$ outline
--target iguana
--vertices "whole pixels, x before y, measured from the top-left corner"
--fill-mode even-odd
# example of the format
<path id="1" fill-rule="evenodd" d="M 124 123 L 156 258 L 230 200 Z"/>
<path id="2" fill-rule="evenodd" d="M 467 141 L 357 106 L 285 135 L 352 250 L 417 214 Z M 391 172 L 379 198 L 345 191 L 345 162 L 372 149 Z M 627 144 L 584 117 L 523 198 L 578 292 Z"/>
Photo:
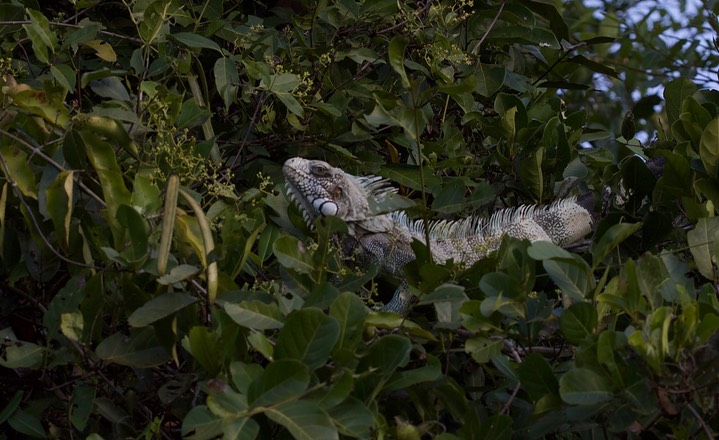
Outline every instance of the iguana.
<path id="1" fill-rule="evenodd" d="M 335 216 L 346 222 L 351 239 L 362 253 L 376 261 L 382 269 L 398 277 L 402 277 L 402 266 L 416 259 L 410 244 L 415 239 L 425 243 L 425 226 L 422 220 L 411 220 L 402 212 L 374 214 L 370 204 L 378 203 L 393 191 L 387 180 L 376 176 L 359 177 L 349 174 L 322 161 L 296 157 L 286 161 L 283 167 L 288 197 L 299 207 L 308 225 L 312 227 L 317 216 Z M 529 206 L 504 209 L 495 213 L 487 220 L 472 217 L 456 221 L 431 221 L 429 228 L 430 249 L 433 260 L 441 264 L 451 260 L 471 265 L 498 249 L 504 235 L 532 241 L 548 241 L 561 246 L 566 246 L 579 240 L 591 231 L 591 214 L 572 197 L 556 201 L 547 207 Z M 406 314 L 413 299 L 404 282 L 382 310 Z"/>

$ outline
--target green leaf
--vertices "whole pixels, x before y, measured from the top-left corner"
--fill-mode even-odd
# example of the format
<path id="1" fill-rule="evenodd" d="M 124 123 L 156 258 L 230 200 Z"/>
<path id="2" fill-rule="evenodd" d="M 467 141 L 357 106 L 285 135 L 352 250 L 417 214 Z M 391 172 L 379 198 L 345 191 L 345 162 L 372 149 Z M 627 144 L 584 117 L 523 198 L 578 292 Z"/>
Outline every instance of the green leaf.
<path id="1" fill-rule="evenodd" d="M 598 315 L 595 306 L 589 303 L 575 303 L 563 311 L 560 320 L 560 329 L 569 343 L 575 344 L 579 344 L 586 339 L 586 337 L 592 335 L 598 323 Z"/>
<path id="2" fill-rule="evenodd" d="M 712 177 L 716 178 L 719 170 L 719 118 L 714 118 L 707 124 L 702 133 L 699 144 L 699 154 L 707 174 Z"/>
<path id="3" fill-rule="evenodd" d="M 97 347 L 95 352 L 98 357 L 106 361 L 132 367 L 145 368 L 153 367 L 161 364 L 170 359 L 170 354 L 160 345 L 156 338 L 154 329 L 151 327 L 146 327 L 136 331 L 132 331 L 129 337 L 121 333 L 116 333 L 103 340 Z"/>
<path id="4" fill-rule="evenodd" d="M 129 102 L 131 98 L 120 78 L 113 76 L 110 76 L 95 80 L 90 81 L 90 88 L 97 94 L 102 97 L 120 101 Z"/>
<path id="5" fill-rule="evenodd" d="M 535 200 L 541 201 L 544 193 L 544 176 L 542 166 L 545 151 L 544 147 L 540 147 L 527 158 L 521 161 L 519 168 L 519 175 L 524 187 L 530 191 Z M 512 135 L 514 135 L 514 128 L 512 131 Z M 514 117 L 513 112 L 510 117 Z M 509 111 L 506 115 L 510 115 Z"/>
<path id="6" fill-rule="evenodd" d="M 233 420 L 223 419 L 223 434 L 225 439 L 250 440 L 256 439 L 260 431 L 260 426 L 254 419 L 247 417 L 243 417 L 238 419 Z"/>
<path id="7" fill-rule="evenodd" d="M 716 262 L 716 243 L 719 236 L 719 217 L 713 217 L 709 218 L 700 218 L 697 222 L 696 227 L 687 233 L 687 239 L 690 251 L 693 257 L 699 272 L 706 278 L 712 280 L 715 278 L 714 273 L 714 266 Z"/>
<path id="8" fill-rule="evenodd" d="M 460 211 L 466 207 L 465 194 L 465 185 L 459 180 L 455 180 L 443 187 L 436 196 L 432 204 L 432 209 L 443 214 L 451 214 Z"/>
<path id="9" fill-rule="evenodd" d="M 371 345 L 366 356 L 361 360 L 357 370 L 358 372 L 368 371 L 372 368 L 376 368 L 386 375 L 390 374 L 396 369 L 407 364 L 411 349 L 411 344 L 409 339 L 405 337 L 397 335 L 389 335 L 383 337 Z"/>
<path id="10" fill-rule="evenodd" d="M 220 46 L 214 41 L 202 36 L 193 33 L 185 32 L 179 32 L 171 35 L 172 38 L 183 44 L 188 47 L 193 48 L 208 49 L 215 50 L 221 52 Z"/>
<path id="11" fill-rule="evenodd" d="M 306 365 L 298 360 L 290 359 L 285 359 L 272 362 L 266 367 L 262 375 L 251 384 L 248 390 L 248 402 L 254 407 L 261 407 L 271 405 L 279 402 L 291 400 L 300 396 L 307 388 L 310 382 L 310 376 Z"/>
<path id="12" fill-rule="evenodd" d="M 365 319 L 369 313 L 369 311 L 363 302 L 356 294 L 348 292 L 343 292 L 335 299 L 330 308 L 330 316 L 334 318 L 338 324 L 338 335 L 335 349 L 347 348 L 352 349 L 361 341 Z"/>
<path id="13" fill-rule="evenodd" d="M 393 70 L 400 76 L 402 87 L 405 89 L 409 89 L 410 83 L 404 67 L 405 51 L 407 44 L 407 40 L 402 36 L 395 36 L 390 42 L 388 51 L 389 63 Z"/>
<path id="14" fill-rule="evenodd" d="M 288 317 L 283 328 L 278 337 L 275 352 L 275 359 L 295 359 L 303 361 L 309 369 L 313 370 L 325 364 L 339 336 L 339 323 L 333 318 L 326 315 L 319 309 L 310 307 L 291 313 Z"/>
<path id="15" fill-rule="evenodd" d="M 421 184 L 422 178 L 420 168 L 417 166 L 398 164 L 389 165 L 383 166 L 378 174 L 383 177 L 387 178 L 396 182 L 401 185 L 405 186 L 418 191 L 424 190 Z M 441 181 L 432 168 L 428 166 L 423 166 L 422 170 L 425 184 L 424 191 L 432 194 L 435 190 L 440 185 Z"/>
<path id="16" fill-rule="evenodd" d="M 235 361 L 230 364 L 230 374 L 234 385 L 239 392 L 246 395 L 251 384 L 263 374 L 263 370 L 261 366 L 255 363 L 246 363 Z"/>
<path id="17" fill-rule="evenodd" d="M 694 94 L 697 89 L 693 82 L 685 77 L 680 77 L 667 84 L 664 90 L 664 98 L 666 103 L 665 107 L 669 126 L 671 127 L 675 122 L 679 120 L 679 117 L 682 112 L 682 107 L 684 99 Z"/>
<path id="18" fill-rule="evenodd" d="M 9 169 L 9 180 L 14 181 L 24 196 L 38 199 L 37 190 L 37 185 L 34 174 L 30 166 L 27 154 L 23 151 L 6 143 L 0 146 L 0 152 L 7 166 L 8 170 L 2 167 L 5 175 Z"/>
<path id="19" fill-rule="evenodd" d="M 168 316 L 198 301 L 198 299 L 186 293 L 166 293 L 152 299 L 136 310 L 128 317 L 128 324 L 134 327 L 143 327 Z"/>
<path id="20" fill-rule="evenodd" d="M 236 100 L 239 82 L 239 76 L 235 62 L 228 58 L 218 58 L 215 63 L 213 71 L 216 89 L 220 94 L 225 105 L 226 112 Z"/>
<path id="21" fill-rule="evenodd" d="M 82 27 L 66 35 L 62 43 L 62 48 L 65 49 L 82 43 L 86 43 L 96 39 L 97 32 L 101 30 L 102 26 L 100 23 L 83 20 L 78 24 Z"/>
<path id="22" fill-rule="evenodd" d="M 182 439 L 191 440 L 203 440 L 215 438 L 222 433 L 223 420 L 216 416 L 204 405 L 198 405 L 191 409 L 184 418 L 182 424 Z"/>
<path id="23" fill-rule="evenodd" d="M 73 129 L 69 129 L 65 134 L 63 141 L 63 146 L 62 150 L 64 158 L 71 167 L 80 169 L 86 166 L 86 157 L 87 157 L 84 143 L 77 130 Z"/>
<path id="24" fill-rule="evenodd" d="M 75 70 L 74 70 L 69 66 L 65 64 L 58 64 L 50 66 L 50 70 L 57 83 L 62 86 L 65 90 L 69 92 L 73 92 L 75 88 L 76 82 Z"/>
<path id="25" fill-rule="evenodd" d="M 328 410 L 328 412 L 339 431 L 342 435 L 357 438 L 370 438 L 370 430 L 374 425 L 375 419 L 374 414 L 364 403 L 353 397 L 351 397 L 340 404 Z"/>
<path id="26" fill-rule="evenodd" d="M 32 343 L 6 338 L 0 342 L 0 349 L 4 349 L 4 353 L 0 358 L 0 366 L 10 369 L 24 368 L 33 369 L 40 367 L 43 361 L 45 355 L 45 351 L 43 347 Z"/>
<path id="27" fill-rule="evenodd" d="M 79 431 L 84 431 L 87 425 L 87 423 L 94 407 L 94 403 L 97 387 L 85 384 L 82 384 L 75 387 L 70 402 L 70 415 L 69 419 L 73 426 Z"/>
<path id="28" fill-rule="evenodd" d="M 571 255 L 569 259 L 546 259 L 542 261 L 544 269 L 555 284 L 561 289 L 563 294 L 567 296 L 576 302 L 582 302 L 587 298 L 594 288 L 594 281 L 593 274 L 587 263 L 581 257 Z"/>
<path id="29" fill-rule="evenodd" d="M 418 304 L 429 304 L 445 302 L 458 303 L 462 303 L 468 299 L 464 287 L 451 284 L 442 284 L 430 293 L 425 295 L 422 295 Z"/>
<path id="30" fill-rule="evenodd" d="M 98 136 L 87 131 L 83 130 L 80 135 L 85 145 L 88 157 L 98 175 L 103 192 L 104 198 L 108 211 L 108 217 L 112 219 L 116 217 L 118 207 L 123 204 L 130 205 L 131 195 L 124 182 L 124 174 L 118 164 L 115 153 L 110 144 L 103 140 Z"/>
<path id="31" fill-rule="evenodd" d="M 276 304 L 266 304 L 257 300 L 252 301 L 244 301 L 238 304 L 234 303 L 226 302 L 221 303 L 226 312 L 231 319 L 241 326 L 258 330 L 263 330 L 278 329 L 283 327 L 283 320 L 279 309 Z"/>
<path id="32" fill-rule="evenodd" d="M 8 420 L 11 427 L 16 431 L 27 436 L 35 438 L 47 438 L 47 435 L 39 418 L 33 414 L 22 410 L 17 410 Z"/>
<path id="33" fill-rule="evenodd" d="M 501 339 L 492 339 L 482 336 L 475 336 L 465 342 L 465 352 L 469 353 L 475 361 L 481 364 L 489 362 L 494 357 L 500 355 L 504 344 Z"/>
<path id="34" fill-rule="evenodd" d="M 313 273 L 315 269 L 313 261 L 310 254 L 306 250 L 305 246 L 297 238 L 290 236 L 283 236 L 276 240 L 273 245 L 273 251 L 281 265 L 289 269 L 293 269 L 301 273 L 309 274 Z"/>
<path id="35" fill-rule="evenodd" d="M 294 96 L 289 93 L 285 92 L 274 92 L 274 94 L 287 108 L 290 112 L 299 117 L 304 117 L 304 110 L 302 106 L 298 100 Z"/>
<path id="36" fill-rule="evenodd" d="M 31 24 L 22 24 L 32 44 L 33 50 L 38 60 L 46 64 L 50 62 L 48 54 L 48 49 L 53 55 L 56 51 L 57 41 L 57 36 L 50 28 L 49 21 L 41 12 L 30 9 L 25 10 L 30 19 Z"/>
<path id="37" fill-rule="evenodd" d="M 601 263 L 619 244 L 641 228 L 641 223 L 636 223 L 632 224 L 628 223 L 618 223 L 609 228 L 593 246 L 591 251 L 593 258 L 593 268 L 597 268 Z"/>
<path id="38" fill-rule="evenodd" d="M 421 383 L 437 381 L 442 379 L 443 373 L 439 360 L 433 357 L 429 357 L 429 365 L 409 370 L 401 371 L 394 375 L 384 388 L 385 393 L 403 389 L 409 389 L 413 386 Z"/>
<path id="39" fill-rule="evenodd" d="M 266 90 L 277 93 L 288 93 L 294 90 L 300 83 L 299 77 L 295 74 L 289 73 L 284 73 L 276 75 L 271 75 L 267 78 L 263 77 L 260 82 L 259 87 Z"/>
<path id="40" fill-rule="evenodd" d="M 48 186 L 45 192 L 47 203 L 47 212 L 55 227 L 55 231 L 65 245 L 67 245 L 70 239 L 70 219 L 72 216 L 72 194 L 75 181 L 73 179 L 74 175 L 72 171 L 62 171 L 57 176 L 53 182 Z"/>
<path id="41" fill-rule="evenodd" d="M 142 258 L 148 254 L 148 247 L 149 229 L 146 221 L 143 216 L 132 207 L 125 204 L 121 204 L 116 211 L 116 217 L 118 222 L 126 231 L 130 238 L 130 248 L 122 254 L 130 261 L 136 261 Z"/>
<path id="42" fill-rule="evenodd" d="M 222 351 L 222 347 L 218 340 L 217 334 L 203 326 L 193 326 L 190 330 L 185 340 L 183 340 L 183 347 L 188 350 L 202 367 L 206 371 L 212 376 L 217 375 L 221 369 L 224 358 Z"/>
<path id="43" fill-rule="evenodd" d="M 0 25 L 0 36 L 6 35 L 6 34 L 18 32 L 22 27 L 14 23 L 24 20 L 25 10 L 20 4 L 12 4 L 8 2 L 0 3 L 0 20 L 9 24 L 4 24 Z"/>
<path id="44" fill-rule="evenodd" d="M 512 437 L 512 425 L 513 421 L 511 417 L 504 415 L 493 415 L 481 423 L 479 431 L 476 438 L 479 440 L 510 440 Z"/>
<path id="45" fill-rule="evenodd" d="M 22 400 L 24 394 L 24 390 L 19 390 L 14 393 L 12 398 L 7 404 L 0 412 L 0 425 L 4 423 L 18 408 Z"/>
<path id="46" fill-rule="evenodd" d="M 180 264 L 180 265 L 173 267 L 170 272 L 158 278 L 157 282 L 162 285 L 171 285 L 192 278 L 199 273 L 201 269 L 195 266 L 190 265 L 186 264 Z"/>
<path id="47" fill-rule="evenodd" d="M 210 118 L 211 114 L 209 110 L 200 107 L 195 103 L 194 99 L 189 99 L 183 103 L 176 122 L 178 130 L 182 130 L 196 127 L 201 125 Z"/>
<path id="48" fill-rule="evenodd" d="M 500 65 L 494 65 L 481 63 L 477 63 L 476 76 L 476 82 L 475 91 L 486 98 L 490 98 L 503 86 L 507 72 L 505 67 Z"/>
<path id="49" fill-rule="evenodd" d="M 296 401 L 285 403 L 266 409 L 265 413 L 269 419 L 285 427 L 292 435 L 296 440 L 309 440 L 326 439 L 328 440 L 339 439 L 337 430 L 329 416 L 312 401 Z"/>
<path id="50" fill-rule="evenodd" d="M 574 405 L 593 405 L 611 400 L 613 396 L 610 388 L 605 379 L 592 370 L 585 368 L 575 368 L 570 370 L 561 377 L 559 381 L 559 390 L 562 400 L 567 403 Z"/>
<path id="51" fill-rule="evenodd" d="M 605 64 L 594 61 L 587 58 L 582 55 L 577 55 L 568 59 L 567 61 L 585 66 L 594 72 L 600 73 L 609 76 L 619 79 L 619 76 L 615 69 Z"/>
<path id="52" fill-rule="evenodd" d="M 542 356 L 536 353 L 533 353 L 524 358 L 523 362 L 518 367 L 517 372 L 519 376 L 522 387 L 529 395 L 532 400 L 536 401 L 548 394 L 558 395 L 559 389 L 559 384 L 550 366 Z"/>

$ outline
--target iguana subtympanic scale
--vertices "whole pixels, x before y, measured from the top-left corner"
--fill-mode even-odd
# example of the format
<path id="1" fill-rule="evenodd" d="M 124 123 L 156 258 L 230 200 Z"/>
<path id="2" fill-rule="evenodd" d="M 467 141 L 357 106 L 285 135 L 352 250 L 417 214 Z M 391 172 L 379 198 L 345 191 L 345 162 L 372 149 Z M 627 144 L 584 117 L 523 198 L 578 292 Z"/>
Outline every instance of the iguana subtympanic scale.
<path id="1" fill-rule="evenodd" d="M 320 160 L 310 160 L 296 157 L 286 161 L 283 168 L 288 196 L 300 209 L 308 225 L 312 227 L 317 216 L 336 216 L 347 224 L 350 237 L 357 243 L 362 253 L 369 256 L 386 271 L 398 277 L 402 276 L 402 266 L 415 259 L 411 244 L 414 239 L 426 244 L 425 223 L 420 220 L 410 220 L 402 211 L 383 214 L 374 213 L 370 206 L 397 190 L 390 188 L 388 180 L 375 176 L 353 176 Z M 499 210 L 487 220 L 471 217 L 463 220 L 430 222 L 429 229 L 430 250 L 433 260 L 441 264 L 451 260 L 471 265 L 498 249 L 505 234 L 514 237 L 531 241 L 547 241 L 562 246 L 570 245 L 590 233 L 592 220 L 590 213 L 573 198 L 565 198 L 546 206 L 524 206 Z M 404 285 L 400 287 L 383 310 L 406 314 L 412 298 Z"/>

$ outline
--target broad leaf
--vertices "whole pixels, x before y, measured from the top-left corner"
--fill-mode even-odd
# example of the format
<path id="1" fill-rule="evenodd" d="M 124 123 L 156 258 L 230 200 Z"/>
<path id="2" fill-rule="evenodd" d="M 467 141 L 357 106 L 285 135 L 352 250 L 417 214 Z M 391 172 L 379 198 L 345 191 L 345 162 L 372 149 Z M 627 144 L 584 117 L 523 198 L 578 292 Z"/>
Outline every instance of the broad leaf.
<path id="1" fill-rule="evenodd" d="M 292 435 L 296 440 L 309 440 L 326 439 L 328 440 L 339 439 L 337 430 L 329 416 L 312 401 L 295 401 L 281 404 L 267 409 L 265 412 L 268 418 L 285 427 Z"/>
<path id="2" fill-rule="evenodd" d="M 609 386 L 604 378 L 592 370 L 585 368 L 575 368 L 566 372 L 559 380 L 559 390 L 562 400 L 567 403 L 575 405 L 593 405 L 599 403 L 606 402 L 612 399 L 613 395 Z"/>
<path id="3" fill-rule="evenodd" d="M 134 327 L 141 327 L 146 326 L 158 320 L 166 317 L 198 301 L 198 299 L 188 294 L 182 293 L 167 293 L 154 298 L 133 312 L 128 318 L 128 323 Z"/>
<path id="4" fill-rule="evenodd" d="M 285 401 L 289 401 L 300 396 L 307 388 L 310 382 L 310 378 L 307 366 L 298 360 L 290 359 L 285 359 L 272 362 L 266 367 L 262 375 L 251 383 L 248 390 L 248 402 L 255 407 L 259 407 L 266 406 Z"/>
<path id="5" fill-rule="evenodd" d="M 707 174 L 712 177 L 716 178 L 719 170 L 719 118 L 714 118 L 707 124 L 702 133 L 699 145 L 699 154 Z"/>
<path id="6" fill-rule="evenodd" d="M 95 352 L 98 357 L 106 361 L 132 367 L 146 368 L 157 366 L 170 359 L 170 354 L 160 345 L 156 338 L 154 330 L 149 326 L 138 331 L 131 332 L 130 337 L 120 333 L 116 333 L 103 340 L 97 347 Z"/>
<path id="7" fill-rule="evenodd" d="M 569 308 L 564 310 L 560 318 L 560 327 L 567 341 L 574 344 L 579 344 L 588 336 L 593 334 L 598 322 L 598 317 L 596 309 L 594 305 L 589 303 L 574 303 Z"/>
<path id="8" fill-rule="evenodd" d="M 303 361 L 311 370 L 318 368 L 326 363 L 333 348 L 338 339 L 339 325 L 336 319 L 324 314 L 320 309 L 312 308 L 305 308 L 289 315 L 282 330 L 279 335 L 275 352 L 276 359 L 295 359 Z"/>

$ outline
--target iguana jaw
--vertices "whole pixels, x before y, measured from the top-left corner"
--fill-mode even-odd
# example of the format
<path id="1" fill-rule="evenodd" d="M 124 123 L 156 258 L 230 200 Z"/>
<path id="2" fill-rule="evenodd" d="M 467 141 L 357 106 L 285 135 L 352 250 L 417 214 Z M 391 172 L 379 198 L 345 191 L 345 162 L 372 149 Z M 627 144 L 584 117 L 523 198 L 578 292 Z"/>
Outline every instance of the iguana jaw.
<path id="1" fill-rule="evenodd" d="M 308 226 L 313 227 L 315 218 L 319 216 L 337 215 L 338 207 L 330 191 L 338 186 L 332 183 L 331 167 L 323 162 L 319 161 L 309 161 L 298 158 L 293 158 L 286 161 L 283 167 L 283 173 L 286 179 L 287 196 L 299 207 Z"/>

